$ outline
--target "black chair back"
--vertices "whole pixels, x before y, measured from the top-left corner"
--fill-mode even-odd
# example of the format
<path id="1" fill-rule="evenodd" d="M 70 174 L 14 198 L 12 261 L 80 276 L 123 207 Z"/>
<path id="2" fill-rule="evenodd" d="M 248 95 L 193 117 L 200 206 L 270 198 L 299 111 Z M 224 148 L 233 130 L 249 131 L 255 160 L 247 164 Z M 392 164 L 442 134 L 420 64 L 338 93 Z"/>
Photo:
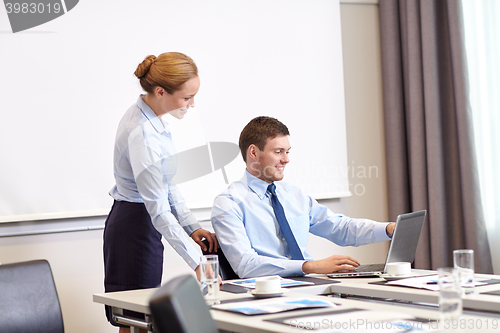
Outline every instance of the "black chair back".
<path id="1" fill-rule="evenodd" d="M 203 255 L 214 254 L 214 255 L 218 255 L 219 265 L 219 269 L 222 280 L 226 280 L 239 279 L 239 276 L 235 273 L 227 259 L 224 254 L 221 248 L 218 248 L 216 253 L 212 248 L 212 251 L 208 251 L 209 247 L 209 243 L 205 238 L 203 241 L 207 248 L 207 252 L 202 250 Z"/>
<path id="2" fill-rule="evenodd" d="M 59 301 L 50 266 L 46 260 L 32 261 L 0 265 L 0 332 L 53 333 L 63 333 L 64 329 L 63 320 Z"/>
<path id="3" fill-rule="evenodd" d="M 218 330 L 213 319 L 210 314 L 209 309 L 201 293 L 199 284 L 192 275 L 184 275 L 172 279 L 157 290 L 150 299 L 150 308 L 153 320 L 153 331 L 159 333 L 218 333 Z"/>

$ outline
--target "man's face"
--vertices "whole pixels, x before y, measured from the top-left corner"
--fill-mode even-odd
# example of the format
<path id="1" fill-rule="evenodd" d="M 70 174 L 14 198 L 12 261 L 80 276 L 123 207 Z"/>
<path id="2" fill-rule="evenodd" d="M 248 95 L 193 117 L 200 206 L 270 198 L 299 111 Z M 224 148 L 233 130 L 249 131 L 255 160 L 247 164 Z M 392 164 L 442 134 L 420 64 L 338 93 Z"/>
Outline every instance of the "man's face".
<path id="1" fill-rule="evenodd" d="M 283 135 L 279 135 L 272 139 L 268 138 L 265 145 L 264 150 L 261 151 L 258 147 L 255 147 L 256 157 L 256 161 L 249 166 L 250 173 L 263 180 L 269 183 L 282 180 L 284 176 L 284 169 L 289 160 L 288 154 L 291 147 L 287 136 Z"/>

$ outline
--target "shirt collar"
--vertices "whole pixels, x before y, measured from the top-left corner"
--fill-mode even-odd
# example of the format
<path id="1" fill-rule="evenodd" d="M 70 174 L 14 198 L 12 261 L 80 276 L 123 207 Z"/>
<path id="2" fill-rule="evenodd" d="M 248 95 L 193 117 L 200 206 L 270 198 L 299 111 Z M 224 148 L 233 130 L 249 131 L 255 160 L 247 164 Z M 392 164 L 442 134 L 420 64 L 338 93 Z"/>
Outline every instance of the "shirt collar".
<path id="1" fill-rule="evenodd" d="M 152 125 L 155 129 L 157 132 L 161 133 L 165 131 L 170 132 L 169 128 L 168 123 L 164 121 L 159 117 L 158 117 L 152 109 L 146 104 L 142 98 L 145 95 L 140 95 L 138 99 L 137 104 L 139 108 L 144 115 Z"/>
<path id="2" fill-rule="evenodd" d="M 246 170 L 245 169 L 246 182 L 249 188 L 258 195 L 260 199 L 262 199 L 267 196 L 266 191 L 267 193 L 267 188 L 269 185 L 269 183 L 256 177 L 252 175 Z"/>

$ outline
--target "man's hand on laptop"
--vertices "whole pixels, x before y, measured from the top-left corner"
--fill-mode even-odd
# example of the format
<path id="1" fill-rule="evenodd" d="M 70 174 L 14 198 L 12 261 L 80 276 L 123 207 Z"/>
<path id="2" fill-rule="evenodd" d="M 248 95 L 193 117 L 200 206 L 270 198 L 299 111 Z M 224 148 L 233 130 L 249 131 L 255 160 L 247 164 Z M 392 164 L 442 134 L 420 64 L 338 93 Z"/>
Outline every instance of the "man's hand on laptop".
<path id="1" fill-rule="evenodd" d="M 354 271 L 355 267 L 357 267 L 361 264 L 358 261 L 348 256 L 342 255 L 333 255 L 333 256 L 320 260 L 308 261 L 303 264 L 302 269 L 305 274 L 315 273 L 320 274 L 327 274 L 335 272 L 344 271 Z"/>
<path id="2" fill-rule="evenodd" d="M 391 223 L 386 226 L 386 233 L 389 237 L 393 237 L 391 236 L 393 235 L 396 223 L 394 222 Z"/>

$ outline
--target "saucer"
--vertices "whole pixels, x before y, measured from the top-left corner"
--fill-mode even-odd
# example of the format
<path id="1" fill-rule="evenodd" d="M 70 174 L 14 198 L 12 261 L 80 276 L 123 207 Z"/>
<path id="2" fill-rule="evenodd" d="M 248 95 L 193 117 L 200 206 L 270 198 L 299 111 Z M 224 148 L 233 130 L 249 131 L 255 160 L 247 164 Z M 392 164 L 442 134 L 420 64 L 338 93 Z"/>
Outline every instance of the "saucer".
<path id="1" fill-rule="evenodd" d="M 250 290 L 247 292 L 251 294 L 256 298 L 267 298 L 276 297 L 280 296 L 289 291 L 289 290 L 282 288 L 280 290 L 273 292 L 267 293 L 269 292 L 258 292 L 255 290 Z"/>
<path id="2" fill-rule="evenodd" d="M 393 275 L 383 274 L 378 276 L 388 281 L 392 281 L 409 278 L 415 277 L 415 275 L 414 274 L 404 275 Z"/>

